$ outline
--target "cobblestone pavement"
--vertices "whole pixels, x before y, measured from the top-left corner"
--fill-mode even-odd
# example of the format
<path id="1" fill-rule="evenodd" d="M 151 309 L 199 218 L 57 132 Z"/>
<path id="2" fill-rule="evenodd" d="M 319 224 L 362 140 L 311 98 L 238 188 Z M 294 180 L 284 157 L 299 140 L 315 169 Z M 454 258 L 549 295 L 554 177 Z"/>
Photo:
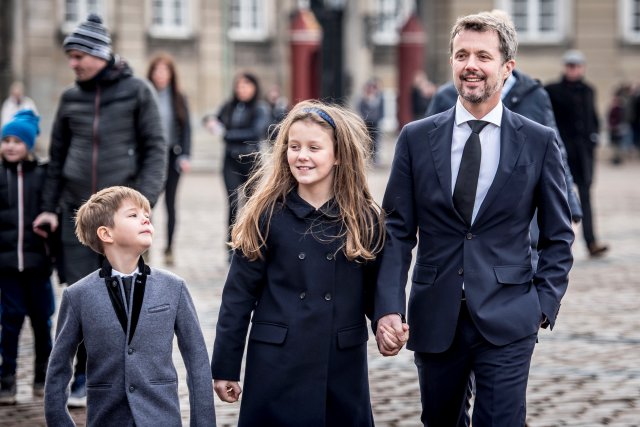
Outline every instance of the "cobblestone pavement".
<path id="1" fill-rule="evenodd" d="M 561 426 L 640 426 L 640 314 L 638 300 L 640 292 L 640 161 L 636 160 L 615 168 L 603 159 L 599 164 L 594 195 L 597 233 L 612 247 L 607 257 L 596 260 L 589 259 L 579 232 L 574 248 L 575 262 L 569 287 L 554 332 L 542 331 L 534 356 L 528 391 L 528 425 L 532 427 Z M 178 227 L 175 248 L 176 265 L 171 269 L 188 280 L 208 345 L 211 350 L 222 288 L 227 268 L 223 239 L 225 232 L 226 203 L 220 175 L 210 171 L 199 171 L 186 176 L 181 183 Z M 396 358 L 384 358 L 377 353 L 374 339 L 369 340 L 370 379 L 375 420 L 379 427 L 419 426 L 419 392 L 411 352 L 404 350 Z M 0 408 L 0 424 L 7 427 L 43 426 L 42 400 L 31 396 L 33 352 L 32 334 L 26 321 L 21 340 L 18 381 L 18 405 Z M 380 200 L 387 177 L 393 142 L 387 139 L 382 159 L 384 166 L 372 171 L 370 179 L 375 196 Z M 164 214 L 161 207 L 154 214 L 156 237 L 151 253 L 151 264 L 163 268 Z M 218 426 L 235 426 L 239 404 L 223 404 L 216 399 Z M 188 399 L 184 378 L 184 369 L 176 346 L 174 357 L 181 377 L 180 392 L 185 424 L 188 425 Z M 74 410 L 73 415 L 79 425 L 84 425 L 84 410 Z M 57 287 L 56 294 L 58 303 L 61 289 Z"/>

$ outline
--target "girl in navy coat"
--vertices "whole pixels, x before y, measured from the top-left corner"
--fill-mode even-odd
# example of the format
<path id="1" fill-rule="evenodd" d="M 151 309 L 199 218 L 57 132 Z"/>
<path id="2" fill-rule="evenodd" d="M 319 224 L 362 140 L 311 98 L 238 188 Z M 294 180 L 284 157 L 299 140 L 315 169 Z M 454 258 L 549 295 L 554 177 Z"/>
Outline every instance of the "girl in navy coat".
<path id="1" fill-rule="evenodd" d="M 381 214 L 368 189 L 365 169 L 371 146 L 365 125 L 356 114 L 340 107 L 305 100 L 297 105 L 282 121 L 274 147 L 244 188 L 247 199 L 233 227 L 231 244 L 234 252 L 224 291 L 217 325 L 212 364 L 215 391 L 224 402 L 237 402 L 241 392 L 239 380 L 248 327 L 251 320 L 244 379 L 244 392 L 240 409 L 239 426 L 373 426 L 367 371 L 367 348 L 368 332 L 365 315 L 371 314 L 376 270 L 376 257 L 383 245 L 384 233 Z"/>

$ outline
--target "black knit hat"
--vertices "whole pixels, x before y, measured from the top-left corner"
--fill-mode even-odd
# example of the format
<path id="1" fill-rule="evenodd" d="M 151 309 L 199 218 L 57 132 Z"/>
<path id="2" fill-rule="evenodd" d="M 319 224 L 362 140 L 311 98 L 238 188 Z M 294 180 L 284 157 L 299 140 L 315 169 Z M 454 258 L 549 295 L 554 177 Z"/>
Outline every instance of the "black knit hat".
<path id="1" fill-rule="evenodd" d="M 65 51 L 74 50 L 78 50 L 99 58 L 110 60 L 112 54 L 111 45 L 111 39 L 107 28 L 102 24 L 102 20 L 100 16 L 92 13 L 88 16 L 86 21 L 78 25 L 75 30 L 66 37 L 63 43 L 63 47 Z"/>

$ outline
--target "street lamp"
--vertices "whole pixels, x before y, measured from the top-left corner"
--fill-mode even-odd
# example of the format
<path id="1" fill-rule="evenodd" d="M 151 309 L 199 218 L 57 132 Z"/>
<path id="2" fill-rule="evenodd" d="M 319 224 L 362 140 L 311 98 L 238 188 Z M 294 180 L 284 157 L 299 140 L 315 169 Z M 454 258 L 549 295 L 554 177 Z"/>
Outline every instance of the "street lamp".
<path id="1" fill-rule="evenodd" d="M 322 53 L 321 66 L 321 95 L 323 99 L 334 102 L 341 103 L 345 102 L 344 50 L 343 41 L 344 40 L 343 21 L 344 10 L 347 4 L 346 0 L 311 0 L 311 9 L 320 23 L 323 29 Z"/>

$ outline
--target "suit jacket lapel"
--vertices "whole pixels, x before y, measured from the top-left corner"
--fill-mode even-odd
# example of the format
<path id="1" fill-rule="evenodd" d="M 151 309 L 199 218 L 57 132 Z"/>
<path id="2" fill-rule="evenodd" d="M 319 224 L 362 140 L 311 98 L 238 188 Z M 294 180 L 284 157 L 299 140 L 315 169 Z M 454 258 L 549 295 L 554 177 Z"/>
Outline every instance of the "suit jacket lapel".
<path id="1" fill-rule="evenodd" d="M 516 163 L 524 145 L 526 138 L 519 130 L 522 126 L 522 122 L 516 115 L 506 108 L 504 108 L 501 126 L 500 151 L 500 158 L 497 171 L 493 181 L 483 202 L 477 214 L 473 225 L 478 224 L 482 219 L 483 214 L 485 213 L 510 177 L 514 170 Z"/>
<path id="2" fill-rule="evenodd" d="M 133 338 L 137 325 L 142 307 L 146 286 L 147 278 L 150 273 L 150 268 L 146 265 L 145 265 L 142 257 L 140 257 L 138 268 L 141 273 L 137 277 L 135 283 L 133 294 L 133 300 L 131 314 L 131 325 L 128 342 L 130 344 Z"/>
<path id="3" fill-rule="evenodd" d="M 451 182 L 451 150 L 455 112 L 455 107 L 434 119 L 434 129 L 428 132 L 435 169 L 443 191 L 445 196 L 444 199 L 449 201 L 451 209 L 459 216 L 453 206 Z"/>

